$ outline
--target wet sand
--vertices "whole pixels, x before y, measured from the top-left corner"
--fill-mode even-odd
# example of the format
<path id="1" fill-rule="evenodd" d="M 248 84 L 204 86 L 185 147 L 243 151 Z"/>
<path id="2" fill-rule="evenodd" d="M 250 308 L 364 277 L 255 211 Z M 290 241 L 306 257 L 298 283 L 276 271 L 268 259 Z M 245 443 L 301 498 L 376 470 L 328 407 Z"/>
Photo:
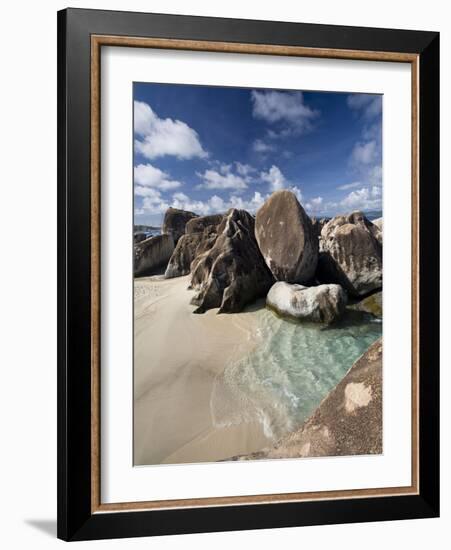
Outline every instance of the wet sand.
<path id="1" fill-rule="evenodd" d="M 227 364 L 240 358 L 251 351 L 258 342 L 258 328 L 253 311 L 230 315 L 217 315 L 217 309 L 210 310 L 204 314 L 193 314 L 194 307 L 189 304 L 193 292 L 187 290 L 190 276 L 164 280 L 161 276 L 139 278 L 135 280 L 134 369 L 134 465 L 202 462 L 222 460 L 233 456 L 255 452 L 273 443 L 265 435 L 261 424 L 255 421 L 243 422 L 236 425 L 215 425 L 211 406 L 213 386 L 217 393 L 221 375 Z"/>

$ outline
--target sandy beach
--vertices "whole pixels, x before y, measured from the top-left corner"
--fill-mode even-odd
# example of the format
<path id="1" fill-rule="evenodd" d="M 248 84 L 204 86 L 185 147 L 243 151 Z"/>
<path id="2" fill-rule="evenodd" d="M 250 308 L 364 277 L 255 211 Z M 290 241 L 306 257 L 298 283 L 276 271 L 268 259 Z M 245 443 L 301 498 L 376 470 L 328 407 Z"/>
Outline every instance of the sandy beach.
<path id="1" fill-rule="evenodd" d="M 221 395 L 221 375 L 229 362 L 239 359 L 251 351 L 258 343 L 258 328 L 253 311 L 230 315 L 217 315 L 217 309 L 210 310 L 204 314 L 192 314 L 195 307 L 190 305 L 189 276 L 167 279 L 160 276 L 135 279 L 134 345 L 134 465 L 215 461 L 240 454 L 253 453 L 273 443 L 266 437 L 261 424 L 255 421 L 242 422 L 238 424 L 218 422 L 212 407 L 213 392 L 216 403 Z M 229 401 L 229 396 L 223 396 Z"/>

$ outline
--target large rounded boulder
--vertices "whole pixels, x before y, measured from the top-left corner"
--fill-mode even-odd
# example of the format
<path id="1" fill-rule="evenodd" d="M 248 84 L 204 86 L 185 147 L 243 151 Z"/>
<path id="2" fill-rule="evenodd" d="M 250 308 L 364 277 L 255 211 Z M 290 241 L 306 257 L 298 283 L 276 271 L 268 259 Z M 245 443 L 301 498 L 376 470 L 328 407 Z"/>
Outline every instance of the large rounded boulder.
<path id="1" fill-rule="evenodd" d="M 191 265 L 192 272 L 191 281 L 191 286 L 196 292 L 191 303 L 198 306 L 195 312 L 200 313 L 213 308 L 219 308 L 218 313 L 229 313 L 241 311 L 245 305 L 252 302 L 258 298 L 265 296 L 274 281 L 272 276 L 264 261 L 257 244 L 254 233 L 254 218 L 245 210 L 230 209 L 225 215 L 217 230 L 218 235 L 212 247 L 207 251 L 195 258 Z"/>
<path id="2" fill-rule="evenodd" d="M 280 315 L 298 320 L 323 323 L 328 324 L 332 323 L 341 317 L 345 310 L 347 302 L 347 295 L 341 286 L 334 284 L 307 287 L 297 284 L 291 284 L 284 282 L 276 282 L 271 288 L 267 296 L 266 302 L 268 307 Z"/>
<path id="3" fill-rule="evenodd" d="M 188 221 L 198 216 L 195 213 L 170 207 L 167 210 L 165 214 L 162 229 L 162 233 L 165 234 L 172 235 L 175 244 L 177 243 L 180 237 L 185 234 L 185 228 Z"/>
<path id="4" fill-rule="evenodd" d="M 357 297 L 365 295 L 375 290 L 382 288 L 382 247 L 379 228 L 371 223 L 361 212 L 355 212 L 347 216 L 336 216 L 323 227 L 321 234 L 321 252 L 318 265 L 317 276 L 318 280 L 323 283 L 336 283 L 341 285 L 352 295 Z"/>
<path id="5" fill-rule="evenodd" d="M 294 194 L 287 190 L 281 190 L 272 194 L 256 213 L 255 228 L 255 235 L 261 252 L 266 263 L 276 280 L 294 283 L 307 283 L 312 280 L 317 266 L 318 256 L 318 239 L 313 228 L 312 223 Z"/>

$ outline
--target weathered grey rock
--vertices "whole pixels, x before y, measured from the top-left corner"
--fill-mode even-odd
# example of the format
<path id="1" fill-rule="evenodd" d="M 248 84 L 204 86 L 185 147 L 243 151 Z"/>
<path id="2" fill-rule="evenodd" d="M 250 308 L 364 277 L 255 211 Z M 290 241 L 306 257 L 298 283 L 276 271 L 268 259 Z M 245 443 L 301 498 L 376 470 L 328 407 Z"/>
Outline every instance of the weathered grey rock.
<path id="1" fill-rule="evenodd" d="M 177 277 L 189 274 L 191 270 L 192 262 L 199 256 L 211 248 L 216 240 L 217 235 L 215 226 L 209 225 L 202 232 L 186 234 L 180 238 L 172 254 L 165 272 L 165 278 L 170 278 Z"/>
<path id="2" fill-rule="evenodd" d="M 191 303 L 198 306 L 196 312 L 200 313 L 212 308 L 219 308 L 219 313 L 240 312 L 245 305 L 266 294 L 273 282 L 273 278 L 263 259 L 254 236 L 254 218 L 245 210 L 230 209 L 225 215 L 221 223 L 218 227 L 218 235 L 211 249 L 197 257 L 192 265 L 191 287 L 195 289 L 196 293 Z"/>
<path id="3" fill-rule="evenodd" d="M 188 221 L 185 227 L 185 234 L 199 233 L 204 231 L 208 227 L 212 226 L 216 228 L 221 222 L 223 218 L 223 214 L 213 214 L 215 215 L 201 216 L 192 219 Z"/>
<path id="4" fill-rule="evenodd" d="M 300 320 L 330 324 L 339 319 L 344 312 L 347 302 L 347 295 L 341 286 L 335 284 L 307 287 L 297 284 L 291 284 L 283 282 L 276 282 L 271 288 L 267 296 L 266 302 L 269 307 L 274 310 L 280 315 L 289 317 Z"/>
<path id="5" fill-rule="evenodd" d="M 135 276 L 149 273 L 158 268 L 166 265 L 170 258 L 174 249 L 174 243 L 172 235 L 165 234 L 162 235 L 151 237 L 139 243 L 134 246 L 134 274 Z"/>
<path id="6" fill-rule="evenodd" d="M 164 218 L 162 229 L 162 234 L 168 234 L 172 235 L 175 245 L 178 240 L 185 232 L 185 227 L 188 221 L 198 216 L 195 213 L 170 207 L 166 212 Z"/>
<path id="7" fill-rule="evenodd" d="M 383 450 L 382 429 L 382 339 L 379 339 L 357 360 L 342 380 L 326 397 L 310 417 L 299 429 L 284 437 L 272 448 L 248 455 L 235 457 L 236 460 L 253 460 L 261 458 L 285 458 L 381 454 Z"/>
<path id="8" fill-rule="evenodd" d="M 383 240 L 383 219 L 382 217 L 372 221 L 373 225 L 374 225 L 379 229 L 379 233 L 378 233 L 376 238 L 378 239 L 382 246 Z"/>
<path id="9" fill-rule="evenodd" d="M 307 283 L 314 277 L 318 258 L 318 240 L 312 227 L 312 223 L 292 191 L 282 190 L 273 193 L 259 209 L 256 214 L 255 227 L 255 235 L 261 252 L 267 265 L 277 280 L 295 283 Z"/>
<path id="10" fill-rule="evenodd" d="M 371 314 L 378 318 L 382 318 L 383 313 L 382 290 L 381 292 L 377 292 L 365 298 L 359 302 L 348 307 L 354 310 L 366 312 Z"/>
<path id="11" fill-rule="evenodd" d="M 373 225 L 376 225 L 380 230 L 381 232 L 383 229 L 383 218 L 381 217 L 372 221 Z"/>
<path id="12" fill-rule="evenodd" d="M 317 280 L 322 283 L 336 283 L 342 285 L 352 296 L 361 296 L 373 291 L 382 287 L 382 246 L 379 240 L 380 230 L 375 226 L 360 212 L 355 212 L 347 216 L 338 216 L 329 221 L 323 228 L 321 234 L 321 251 L 319 258 L 317 273 Z"/>

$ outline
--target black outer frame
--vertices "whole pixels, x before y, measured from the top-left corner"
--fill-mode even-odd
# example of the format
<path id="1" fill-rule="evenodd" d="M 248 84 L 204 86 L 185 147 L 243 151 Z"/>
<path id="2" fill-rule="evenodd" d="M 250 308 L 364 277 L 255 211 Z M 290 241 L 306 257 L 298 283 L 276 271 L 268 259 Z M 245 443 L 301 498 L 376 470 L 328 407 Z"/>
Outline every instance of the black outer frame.
<path id="1" fill-rule="evenodd" d="M 58 12 L 58 537 L 64 540 L 80 540 L 281 527 L 435 517 L 439 514 L 439 33 L 431 32 L 352 27 L 94 10 L 68 9 Z M 407 53 L 419 54 L 420 60 L 419 100 L 420 104 L 419 135 L 420 150 L 419 199 L 420 263 L 419 295 L 420 374 L 419 463 L 420 495 L 402 496 L 164 510 L 91 513 L 91 347 L 90 310 L 91 306 L 90 255 L 90 38 L 91 34 L 181 39 Z"/>

